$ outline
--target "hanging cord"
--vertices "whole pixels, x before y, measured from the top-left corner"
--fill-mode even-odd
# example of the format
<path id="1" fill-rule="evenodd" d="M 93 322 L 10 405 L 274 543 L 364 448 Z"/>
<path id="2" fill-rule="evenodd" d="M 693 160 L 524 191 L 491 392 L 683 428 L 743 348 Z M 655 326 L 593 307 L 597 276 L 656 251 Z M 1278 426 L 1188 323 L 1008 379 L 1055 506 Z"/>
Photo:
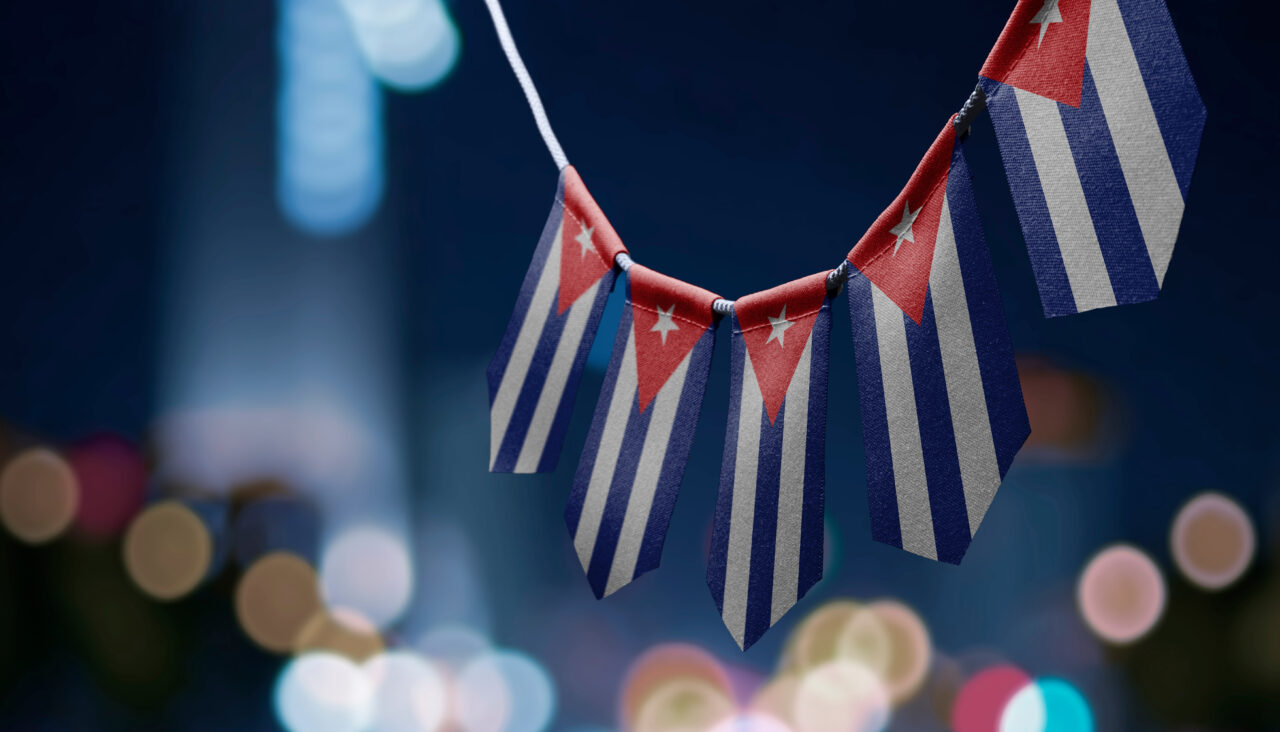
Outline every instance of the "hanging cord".
<path id="1" fill-rule="evenodd" d="M 527 99 L 537 125 L 546 145 L 558 168 L 562 169 L 568 165 L 568 161 L 554 133 L 533 81 L 517 50 L 499 0 L 485 0 L 502 47 Z M 966 139 L 973 120 L 986 108 L 986 96 L 980 84 L 975 87 L 953 121 L 958 139 Z M 839 265 L 828 274 L 826 284 L 829 296 L 834 297 L 849 278 L 851 266 L 847 259 L 842 259 Z M 721 298 L 714 301 L 712 305 L 713 312 L 719 317 L 733 312 L 734 301 Z M 627 252 L 621 252 L 615 256 L 615 264 L 624 274 L 634 262 Z"/>
<path id="2" fill-rule="evenodd" d="M 502 47 L 527 99 L 538 128 L 549 151 L 558 168 L 563 170 L 568 164 L 568 160 L 552 129 L 544 107 L 532 79 L 519 54 L 502 9 L 499 0 L 485 0 Z"/>

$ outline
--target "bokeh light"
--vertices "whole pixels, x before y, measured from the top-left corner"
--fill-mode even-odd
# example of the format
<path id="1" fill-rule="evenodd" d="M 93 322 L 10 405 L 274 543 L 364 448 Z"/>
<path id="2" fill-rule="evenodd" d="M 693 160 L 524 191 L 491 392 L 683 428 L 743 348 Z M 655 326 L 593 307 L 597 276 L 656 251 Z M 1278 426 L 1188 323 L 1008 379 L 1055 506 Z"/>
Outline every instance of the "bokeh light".
<path id="1" fill-rule="evenodd" d="M 386 645 L 374 624 L 357 611 L 347 608 L 328 608 L 317 612 L 301 626 L 294 642 L 294 651 L 298 653 L 313 651 L 325 651 L 338 654 L 359 662 L 366 660 L 382 651 Z"/>
<path id="2" fill-rule="evenodd" d="M 958 661 L 939 653 L 934 655 L 933 662 L 926 677 L 923 694 L 924 700 L 933 718 L 950 728 L 955 702 L 965 682 L 965 674 Z"/>
<path id="3" fill-rule="evenodd" d="M 1019 689 L 1007 703 L 1000 716 L 998 732 L 1044 732 L 1048 721 L 1048 712 L 1044 697 L 1038 684 L 1033 681 Z"/>
<path id="4" fill-rule="evenodd" d="M 837 637 L 835 658 L 841 660 L 852 660 L 876 674 L 883 679 L 887 673 L 893 651 L 891 638 L 886 624 L 877 612 L 868 606 L 857 609 L 848 619 Z"/>
<path id="5" fill-rule="evenodd" d="M 791 728 L 777 717 L 768 714 L 756 712 L 751 712 L 736 716 L 722 722 L 711 728 L 711 732 L 791 732 Z"/>
<path id="6" fill-rule="evenodd" d="M 890 698 L 887 690 L 876 673 L 860 663 L 845 659 L 838 659 L 806 672 L 798 686 L 792 715 L 798 732 L 878 732 L 888 726 L 890 715 Z"/>
<path id="7" fill-rule="evenodd" d="M 470 661 L 490 651 L 491 645 L 486 637 L 473 629 L 462 625 L 441 625 L 433 628 L 424 634 L 415 646 L 433 660 L 446 666 L 454 672 L 460 672 Z"/>
<path id="8" fill-rule="evenodd" d="M 277 683 L 275 694 L 276 712 L 281 725 L 292 732 L 356 732 L 367 729 L 374 716 L 374 692 L 373 685 L 363 669 L 344 657 L 326 653 L 310 653 L 299 656 L 286 665 Z"/>
<path id="9" fill-rule="evenodd" d="M 434 665 L 414 653 L 403 651 L 393 651 L 375 655 L 364 664 L 364 670 L 373 687 L 373 728 L 379 732 L 433 732 L 445 722 L 448 708 L 448 692 L 445 678 Z"/>
<path id="10" fill-rule="evenodd" d="M 796 700 L 800 677 L 797 673 L 784 673 L 774 677 L 758 691 L 748 706 L 749 710 L 787 722 L 791 722 Z"/>
<path id="11" fill-rule="evenodd" d="M 1096 457 L 1107 445 L 1102 438 L 1108 402 L 1102 389 L 1094 380 L 1083 374 L 1067 371 L 1042 358 L 1019 357 L 1017 361 L 1018 371 L 1031 431 L 1025 446 L 1027 456 L 1057 460 L 1068 459 L 1076 460 Z"/>
<path id="12" fill-rule="evenodd" d="M 1007 704 L 1000 718 L 999 732 L 1094 732 L 1093 715 L 1086 700 L 1073 685 L 1062 679 L 1046 678 L 1036 680 L 1020 689 Z"/>
<path id="13" fill-rule="evenodd" d="M 507 679 L 490 654 L 474 657 L 457 675 L 453 687 L 453 707 L 456 721 L 466 732 L 502 732 L 513 718 L 513 695 Z"/>
<path id="14" fill-rule="evenodd" d="M 288 552 L 273 552 L 257 560 L 240 578 L 235 595 L 235 609 L 238 621 L 248 636 L 259 645 L 278 654 L 292 651 L 305 625 L 324 610 L 314 569 L 304 560 Z"/>
<path id="15" fill-rule="evenodd" d="M 765 674 L 752 667 L 738 664 L 727 663 L 722 666 L 730 683 L 730 689 L 735 700 L 740 704 L 745 704 L 752 699 L 768 680 Z"/>
<path id="16" fill-rule="evenodd" d="M 697 681 L 707 685 L 724 698 L 733 699 L 730 680 L 724 668 L 715 657 L 698 647 L 690 644 L 670 643 L 657 645 L 644 653 L 633 662 L 624 680 L 620 700 L 620 713 L 624 727 L 637 723 L 641 709 L 654 694 L 666 683 L 679 680 Z"/>
<path id="17" fill-rule="evenodd" d="M 892 601 L 876 601 L 867 608 L 879 621 L 878 626 L 884 633 L 887 639 L 886 661 L 880 675 L 893 702 L 899 704 L 914 695 L 923 683 L 930 667 L 932 648 L 928 630 L 919 615 L 906 605 Z"/>
<path id="18" fill-rule="evenodd" d="M 439 82 L 451 71 L 456 61 L 460 44 L 457 30 L 441 0 L 341 0 L 351 19 L 359 46 L 372 72 L 384 83 L 402 91 L 414 91 L 427 88 Z"/>
<path id="19" fill-rule="evenodd" d="M 150 506 L 137 516 L 126 532 L 123 548 L 124 562 L 130 578 L 145 593 L 156 599 L 173 600 L 184 596 L 196 588 L 207 575 L 214 559 L 214 541 L 209 529 L 197 514 L 177 500 L 165 500 Z"/>
<path id="20" fill-rule="evenodd" d="M 839 600 L 824 604 L 809 614 L 794 629 L 786 644 L 781 662 L 782 670 L 802 671 L 817 667 L 836 658 L 840 652 L 840 640 L 850 622 L 864 609 L 861 604 L 850 600 Z"/>
<path id="21" fill-rule="evenodd" d="M 554 715 L 556 706 L 556 694 L 554 685 L 546 670 L 535 660 L 525 654 L 509 651 L 503 651 L 489 656 L 488 661 L 494 664 L 505 679 L 509 693 L 510 706 L 508 723 L 503 732 L 540 732 L 548 727 Z"/>
<path id="22" fill-rule="evenodd" d="M 382 97 L 366 67 L 348 18 L 338 0 L 279 0 L 280 14 L 279 34 L 280 80 L 277 145 L 277 196 L 287 218 L 301 229 L 315 234 L 334 235 L 350 232 L 366 222 L 382 198 L 384 183 Z"/>
<path id="23" fill-rule="evenodd" d="M 1035 683 L 1044 700 L 1047 722 L 1044 732 L 1093 732 L 1094 726 L 1093 715 L 1088 703 L 1080 692 L 1070 683 L 1061 679 L 1048 678 L 1039 680 Z"/>
<path id="24" fill-rule="evenodd" d="M 1086 623 L 1097 636 L 1113 644 L 1126 644 L 1137 640 L 1150 631 L 1159 619 L 1165 606 L 1166 592 L 1164 581 L 1154 562 L 1138 549 L 1124 544 L 1104 549 L 1089 562 L 1080 578 L 1078 586 L 1078 604 Z"/>
<path id="25" fill-rule="evenodd" d="M 43 448 L 32 448 L 18 454 L 11 459 L 0 473 L 0 519 L 11 533 L 22 541 L 33 544 L 45 543 L 62 534 L 76 515 L 79 498 L 79 490 L 75 474 L 67 463 L 56 452 Z"/>
<path id="26" fill-rule="evenodd" d="M 1227 496 L 1217 493 L 1204 493 L 1194 498 L 1180 510 L 1174 522 L 1171 533 L 1172 554 L 1179 569 L 1188 580 L 1204 589 L 1217 590 L 1230 586 L 1246 571 L 1256 551 L 1256 534 L 1248 515 L 1240 505 Z"/>
<path id="27" fill-rule="evenodd" d="M 321 582 L 326 603 L 332 608 L 340 607 L 355 610 L 379 627 L 384 628 L 397 620 L 407 607 L 412 595 L 413 577 L 408 549 L 402 537 L 377 526 L 357 526 L 347 530 L 333 540 L 324 551 L 320 567 Z"/>
<path id="28" fill-rule="evenodd" d="M 637 711 L 634 724 L 622 726 L 635 732 L 703 732 L 733 717 L 737 712 L 734 701 L 724 689 L 704 679 L 688 677 L 680 677 L 663 681 L 646 697 Z"/>
<path id="29" fill-rule="evenodd" d="M 960 690 L 951 712 L 951 728 L 956 732 L 996 732 L 1001 729 L 1000 724 L 1006 708 L 1017 694 L 1032 683 L 1032 678 L 1019 668 L 1009 665 L 1000 665 L 983 670 L 969 679 Z"/>
<path id="30" fill-rule="evenodd" d="M 110 435 L 101 435 L 84 441 L 72 447 L 67 454 L 68 461 L 76 475 L 80 493 L 75 525 L 83 534 L 95 538 L 111 537 L 121 532 L 141 507 L 148 479 L 146 466 L 136 447 L 124 439 Z"/>

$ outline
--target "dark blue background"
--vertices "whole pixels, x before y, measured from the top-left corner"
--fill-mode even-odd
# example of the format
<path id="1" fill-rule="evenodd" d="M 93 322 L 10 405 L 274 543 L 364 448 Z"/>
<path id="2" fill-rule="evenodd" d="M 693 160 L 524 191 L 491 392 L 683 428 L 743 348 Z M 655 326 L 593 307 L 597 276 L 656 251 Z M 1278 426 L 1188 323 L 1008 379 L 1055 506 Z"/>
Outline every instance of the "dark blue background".
<path id="1" fill-rule="evenodd" d="M 390 329 L 402 370 L 416 511 L 471 531 L 496 640 L 542 657 L 562 688 L 562 722 L 610 722 L 613 698 L 630 655 L 662 639 L 696 640 L 726 659 L 768 669 L 792 623 L 818 600 L 810 598 L 743 657 L 721 626 L 701 578 L 725 419 L 727 352 L 721 343 L 662 569 L 607 602 L 595 602 L 575 563 L 559 516 L 600 376 L 586 378 L 560 471 L 544 478 L 488 476 L 483 368 L 502 330 L 555 190 L 556 175 L 479 1 L 451 6 L 464 46 L 455 72 L 435 89 L 416 95 L 387 94 L 387 196 L 374 222 L 356 235 L 314 243 L 287 226 L 274 201 L 275 9 L 267 2 L 159 3 L 122 0 L 62 5 L 6 3 L 0 11 L 0 222 L 4 234 L 0 270 L 0 418 L 60 442 L 108 429 L 142 440 L 156 415 L 166 257 L 190 223 L 218 219 L 231 237 L 247 232 L 281 247 L 360 248 L 376 259 L 395 298 Z M 836 308 L 831 357 L 828 480 L 831 566 L 816 595 L 898 596 L 917 607 L 944 651 L 993 646 L 1037 673 L 1057 673 L 1054 657 L 1015 630 L 1036 607 L 1069 606 L 1073 577 L 1087 556 L 1109 541 L 1133 541 L 1167 563 L 1166 534 L 1173 511 L 1192 493 L 1210 488 L 1235 495 L 1259 521 L 1264 543 L 1274 539 L 1278 458 L 1276 285 L 1276 11 L 1266 3 L 1168 1 L 1209 115 L 1179 243 L 1158 301 L 1052 320 L 1043 318 L 989 120 L 980 118 L 966 147 L 1016 349 L 1095 375 L 1106 385 L 1124 425 L 1114 456 L 1098 465 L 1017 464 L 962 568 L 937 566 L 872 543 L 868 537 L 853 356 L 844 308 Z M 943 122 L 963 103 L 1011 3 L 706 2 L 675 4 L 554 0 L 508 4 L 507 15 L 566 152 L 638 261 L 731 298 L 833 266 L 901 187 Z M 205 640 L 181 704 L 88 718 L 127 726 L 135 714 L 171 722 L 196 699 L 236 699 L 217 713 L 266 724 L 270 661 L 247 650 L 215 659 Z M 1134 728 L 1155 724 L 1113 676 L 1076 680 Z M 185 609 L 202 638 L 233 634 L 224 597 Z M 564 650 L 596 642 L 617 650 L 589 659 Z M 252 251 L 230 246 L 249 273 L 258 266 Z M 287 266 L 264 275 L 289 281 Z M 44 694 L 26 681 L 24 699 Z"/>

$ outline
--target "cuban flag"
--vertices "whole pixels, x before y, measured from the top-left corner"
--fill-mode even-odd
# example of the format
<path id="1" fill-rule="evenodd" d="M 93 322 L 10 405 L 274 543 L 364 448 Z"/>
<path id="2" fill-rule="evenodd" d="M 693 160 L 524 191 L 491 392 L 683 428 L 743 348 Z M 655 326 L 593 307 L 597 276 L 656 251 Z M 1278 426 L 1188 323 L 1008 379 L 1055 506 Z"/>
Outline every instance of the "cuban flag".
<path id="1" fill-rule="evenodd" d="M 714 347 L 715 325 L 712 304 L 719 296 L 633 263 L 627 271 L 627 300 L 604 383 L 565 512 L 567 526 L 583 568 L 597 597 L 608 596 L 644 573 L 656 569 L 698 421 Z"/>
<path id="2" fill-rule="evenodd" d="M 981 79 L 1047 317 L 1064 315 L 1112 305 L 1148 301 L 1158 295 L 1172 254 L 1197 156 L 1206 113 L 1163 0 L 1021 0 L 981 72 Z"/>
<path id="3" fill-rule="evenodd" d="M 571 165 L 561 171 L 556 197 L 517 300 L 510 322 L 487 372 L 491 410 L 491 471 L 522 473 L 547 472 L 555 469 L 587 355 L 616 275 L 615 256 L 627 250 Z"/>
<path id="4" fill-rule="evenodd" d="M 900 309 L 865 273 L 853 272 L 847 284 L 860 391 L 872 536 L 878 540 L 928 558 L 954 563 L 960 562 L 1011 463 L 1030 431 L 997 285 L 976 209 L 970 176 L 961 145 L 955 145 L 947 168 L 935 182 L 939 195 L 937 221 L 925 227 L 918 218 L 912 232 L 915 242 L 931 244 L 933 255 L 925 302 L 918 322 Z M 868 232 L 873 239 L 892 242 L 902 234 L 883 227 Z"/>
<path id="5" fill-rule="evenodd" d="M 731 340 L 731 395 L 722 469 L 706 579 L 727 628 L 742 649 L 750 647 L 821 578 L 823 562 L 824 471 L 828 356 L 831 317 L 825 273 L 820 273 L 735 301 Z"/>
<path id="6" fill-rule="evenodd" d="M 921 319 L 925 304 L 934 250 L 933 238 L 919 232 L 936 232 L 941 214 L 943 190 L 956 136 L 953 115 L 926 152 L 904 188 L 847 255 L 847 261 L 873 283 L 894 303 L 917 322 Z"/>

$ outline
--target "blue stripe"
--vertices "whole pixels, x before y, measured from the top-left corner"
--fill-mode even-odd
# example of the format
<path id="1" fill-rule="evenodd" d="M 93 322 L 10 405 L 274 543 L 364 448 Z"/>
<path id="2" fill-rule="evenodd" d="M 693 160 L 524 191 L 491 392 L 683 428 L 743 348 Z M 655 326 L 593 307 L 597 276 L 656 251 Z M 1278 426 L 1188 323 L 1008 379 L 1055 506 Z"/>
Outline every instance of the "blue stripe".
<path id="1" fill-rule="evenodd" d="M 1008 180 L 1023 231 L 1046 318 L 1077 313 L 1077 309 L 1024 125 L 1013 88 L 982 77 L 981 82 L 986 94 Z"/>
<path id="2" fill-rule="evenodd" d="M 731 335 L 730 339 L 731 361 L 729 410 L 718 495 L 707 567 L 707 583 L 719 612 L 723 613 L 723 604 L 727 565 L 727 556 L 731 523 L 734 474 L 736 470 L 736 458 L 737 438 L 741 416 L 741 400 L 743 387 L 745 346 L 741 338 L 733 336 L 739 329 L 736 314 L 730 316 Z"/>
<path id="3" fill-rule="evenodd" d="M 638 389 L 632 396 L 623 441 L 611 480 L 605 506 L 587 573 L 589 582 L 598 599 L 603 597 L 606 589 L 627 507 L 653 411 L 649 408 L 642 413 L 639 409 Z"/>
<path id="4" fill-rule="evenodd" d="M 748 648 L 771 627 L 773 581 L 784 423 L 787 418 L 785 400 L 773 424 L 769 424 L 768 409 L 762 405 L 758 416 L 760 433 L 759 456 L 756 478 L 754 510 L 745 629 L 743 649 Z M 733 337 L 741 339 L 741 334 L 735 333 Z M 749 423 L 742 428 L 753 429 Z M 803 414 L 794 416 L 803 420 Z"/>
<path id="5" fill-rule="evenodd" d="M 530 304 L 539 279 L 545 266 L 563 216 L 563 206 L 560 202 L 563 197 L 563 173 L 557 187 L 556 196 L 518 295 L 507 329 L 487 370 L 490 404 L 495 398 L 508 364 L 521 327 L 529 312 Z"/>
<path id="6" fill-rule="evenodd" d="M 922 322 L 918 325 L 903 314 L 918 419 L 937 556 L 939 560 L 955 564 L 960 562 L 971 540 L 967 506 L 961 474 L 950 405 L 943 367 L 931 294 L 927 294 Z"/>
<path id="7" fill-rule="evenodd" d="M 514 470 L 547 376 L 549 367 L 570 311 L 566 310 L 563 315 L 557 315 L 557 298 L 553 297 L 549 307 L 545 313 L 530 313 L 528 317 L 544 317 L 546 321 L 536 348 L 493 467 L 493 472 L 510 472 Z"/>
<path id="8" fill-rule="evenodd" d="M 601 281 L 565 386 L 541 457 L 539 461 L 537 472 L 551 472 L 555 470 L 571 417 L 583 371 L 600 323 L 604 309 L 617 278 L 616 270 L 609 270 L 604 276 Z"/>
<path id="9" fill-rule="evenodd" d="M 830 339 L 831 303 L 829 297 L 824 303 L 813 325 L 808 405 L 805 473 L 801 524 L 800 561 L 797 582 L 797 601 L 822 577 L 824 558 L 825 435 L 828 392 L 828 355 Z"/>
<path id="10" fill-rule="evenodd" d="M 632 312 L 630 307 L 625 307 L 615 339 L 613 354 L 603 383 L 590 430 L 587 436 L 565 511 L 565 519 L 571 537 L 576 535 L 592 472 L 594 467 L 607 418 L 608 410 L 616 385 L 628 338 L 632 329 Z"/>
<path id="11" fill-rule="evenodd" d="M 700 414 L 714 350 L 716 324 L 712 324 L 698 341 L 691 353 L 685 380 L 655 495 L 650 511 L 641 548 L 632 579 L 658 567 L 670 519 L 679 491 Z"/>
<path id="12" fill-rule="evenodd" d="M 956 146 L 947 185 L 948 204 L 980 370 L 1000 473 L 1002 478 L 1029 434 L 1030 430 L 999 290 L 974 199 L 971 175 L 960 143 Z"/>
<path id="13" fill-rule="evenodd" d="M 862 418 L 871 534 L 874 540 L 901 548 L 902 542 L 884 390 L 872 297 L 872 284 L 865 276 L 854 270 L 847 283 Z"/>
<path id="14" fill-rule="evenodd" d="M 1081 105 L 1078 109 L 1060 103 L 1058 107 L 1117 303 L 1124 304 L 1149 301 L 1159 296 L 1159 284 L 1139 224 L 1128 187 L 1088 63 L 1085 65 Z"/>
<path id="15" fill-rule="evenodd" d="M 1119 0 L 1118 4 L 1171 162 L 1184 199 L 1188 193 L 1206 118 L 1206 111 L 1164 0 Z"/>

